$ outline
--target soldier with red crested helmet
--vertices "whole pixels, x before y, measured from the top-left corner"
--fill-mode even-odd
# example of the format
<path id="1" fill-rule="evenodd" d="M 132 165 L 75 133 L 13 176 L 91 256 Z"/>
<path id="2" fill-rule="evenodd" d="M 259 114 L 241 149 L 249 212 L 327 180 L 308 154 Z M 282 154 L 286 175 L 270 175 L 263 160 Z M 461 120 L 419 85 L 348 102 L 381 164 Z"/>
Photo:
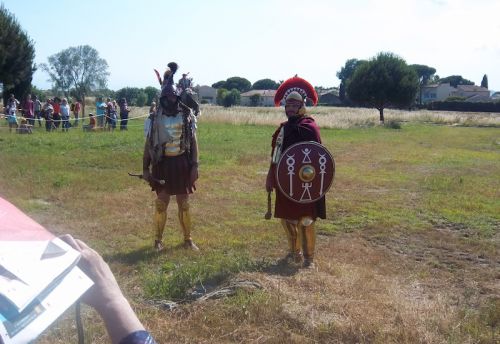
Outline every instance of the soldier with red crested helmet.
<path id="1" fill-rule="evenodd" d="M 276 196 L 274 217 L 279 218 L 287 236 L 289 246 L 286 260 L 298 263 L 303 260 L 303 267 L 310 268 L 314 266 L 314 256 L 316 236 L 314 226 L 317 217 L 325 219 L 326 215 L 325 204 L 325 197 L 323 196 L 316 201 L 308 203 L 299 203 L 286 196 L 277 186 L 278 182 L 276 172 L 278 163 L 283 153 L 291 146 L 298 143 L 312 141 L 321 144 L 320 130 L 314 119 L 306 114 L 306 100 L 309 99 L 315 105 L 319 99 L 313 86 L 303 79 L 296 76 L 287 80 L 278 88 L 274 100 L 277 107 L 284 101 L 287 121 L 282 123 L 272 136 L 272 158 L 266 181 L 266 189 L 269 193 L 276 188 Z"/>

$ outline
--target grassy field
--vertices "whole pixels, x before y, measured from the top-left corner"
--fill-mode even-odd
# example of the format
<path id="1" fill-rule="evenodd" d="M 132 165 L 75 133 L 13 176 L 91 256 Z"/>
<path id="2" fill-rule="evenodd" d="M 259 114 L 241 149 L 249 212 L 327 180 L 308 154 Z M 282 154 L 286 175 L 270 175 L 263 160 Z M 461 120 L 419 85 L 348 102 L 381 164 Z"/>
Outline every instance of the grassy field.
<path id="1" fill-rule="evenodd" d="M 266 209 L 265 176 L 269 161 L 270 138 L 277 123 L 283 120 L 282 110 L 205 107 L 199 121 L 200 179 L 192 199 L 193 237 L 201 252 L 187 252 L 180 247 L 182 239 L 174 203 L 169 210 L 165 234 L 166 252 L 158 255 L 153 249 L 152 217 L 154 196 L 146 184 L 126 174 L 141 171 L 144 109 L 133 109 L 129 132 L 84 133 L 76 128 L 67 133 L 36 130 L 32 136 L 9 133 L 3 119 L 0 128 L 0 194 L 57 234 L 69 233 L 86 241 L 105 256 L 135 310 L 159 343 L 497 343 L 500 338 L 500 115 L 386 111 L 388 126 L 379 126 L 376 110 L 319 108 L 316 117 L 322 127 L 322 139 L 337 160 L 336 180 L 327 197 L 327 219 L 318 221 L 317 268 L 311 272 L 280 262 L 286 251 L 286 239 L 277 219 L 263 220 Z M 39 343 L 76 343 L 72 309 L 46 333 Z M 87 343 L 108 343 L 106 332 L 93 310 L 82 308 Z M 229 297 L 193 301 L 196 295 L 232 285 L 237 281 L 253 282 Z M 169 310 L 170 301 L 178 303 Z"/>

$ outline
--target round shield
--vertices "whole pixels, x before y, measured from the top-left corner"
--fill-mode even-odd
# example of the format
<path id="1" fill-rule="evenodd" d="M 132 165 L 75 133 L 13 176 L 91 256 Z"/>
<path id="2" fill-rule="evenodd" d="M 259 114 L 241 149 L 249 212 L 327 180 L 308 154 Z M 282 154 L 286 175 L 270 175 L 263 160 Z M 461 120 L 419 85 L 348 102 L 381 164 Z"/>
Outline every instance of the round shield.
<path id="1" fill-rule="evenodd" d="M 310 141 L 293 144 L 285 150 L 281 155 L 280 159 L 276 166 L 275 174 L 278 189 L 289 199 L 298 203 L 312 203 L 322 198 L 329 189 L 333 181 L 335 170 L 335 165 L 334 158 L 324 146 L 316 142 Z"/>

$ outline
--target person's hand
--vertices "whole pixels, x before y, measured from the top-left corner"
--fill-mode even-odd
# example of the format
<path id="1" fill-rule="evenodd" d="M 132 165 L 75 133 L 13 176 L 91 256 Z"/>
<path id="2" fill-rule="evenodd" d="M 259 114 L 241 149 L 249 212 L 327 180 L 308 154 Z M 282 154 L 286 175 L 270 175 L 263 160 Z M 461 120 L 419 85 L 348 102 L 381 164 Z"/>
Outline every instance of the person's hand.
<path id="1" fill-rule="evenodd" d="M 128 335 L 137 331 L 143 331 L 144 327 L 141 323 L 123 294 L 120 289 L 115 278 L 108 265 L 99 254 L 83 242 L 73 238 L 71 235 L 67 234 L 59 237 L 64 241 L 81 253 L 81 258 L 78 265 L 93 281 L 94 285 L 81 297 L 81 301 L 94 308 L 100 315 L 104 322 L 112 343 L 120 343 L 122 339 Z"/>
<path id="2" fill-rule="evenodd" d="M 142 173 L 142 179 L 143 179 L 149 183 L 153 182 L 152 181 L 151 174 L 149 169 L 144 169 Z"/>
<path id="3" fill-rule="evenodd" d="M 59 237 L 82 255 L 78 265 L 95 284 L 82 296 L 81 300 L 88 305 L 94 308 L 97 312 L 102 314 L 106 309 L 110 303 L 122 299 L 123 295 L 119 287 L 115 278 L 108 265 L 98 253 L 80 240 L 74 239 L 71 235 L 67 234 Z"/>
<path id="4" fill-rule="evenodd" d="M 196 164 L 191 167 L 190 174 L 190 181 L 191 185 L 194 185 L 199 176 L 198 171 L 198 165 Z"/>
<path id="5" fill-rule="evenodd" d="M 270 168 L 267 175 L 266 180 L 266 182 L 265 187 L 267 192 L 272 192 L 274 187 L 274 179 L 273 177 L 271 168 Z"/>

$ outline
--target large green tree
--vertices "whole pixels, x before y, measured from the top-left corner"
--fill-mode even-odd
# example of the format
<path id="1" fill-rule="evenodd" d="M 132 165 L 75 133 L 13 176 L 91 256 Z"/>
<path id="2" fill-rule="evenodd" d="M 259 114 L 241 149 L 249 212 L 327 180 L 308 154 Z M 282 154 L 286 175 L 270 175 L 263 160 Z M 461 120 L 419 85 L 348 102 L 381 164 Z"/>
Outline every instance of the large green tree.
<path id="1" fill-rule="evenodd" d="M 240 91 L 237 89 L 235 88 L 233 89 L 227 93 L 224 99 L 223 104 L 224 107 L 231 107 L 231 106 L 240 104 Z"/>
<path id="2" fill-rule="evenodd" d="M 126 98 L 128 105 L 135 106 L 142 106 L 147 103 L 148 99 L 148 93 L 144 89 L 135 87 L 125 87 L 116 91 L 116 99 Z M 158 91 L 154 94 L 156 95 Z"/>
<path id="3" fill-rule="evenodd" d="M 4 102 L 9 93 L 13 93 L 19 98 L 23 98 L 30 92 L 32 77 L 36 69 L 34 62 L 35 53 L 34 44 L 27 34 L 23 30 L 13 15 L 5 8 L 3 4 L 0 4 L 0 82 L 4 87 Z"/>
<path id="4" fill-rule="evenodd" d="M 62 91 L 64 94 L 68 95 L 72 89 L 82 103 L 82 110 L 85 115 L 85 97 L 95 90 L 105 88 L 107 83 L 107 77 L 109 76 L 108 65 L 105 59 L 100 58 L 97 50 L 88 45 L 71 47 L 49 57 L 48 64 L 41 64 L 42 69 L 48 73 L 55 89 Z"/>
<path id="5" fill-rule="evenodd" d="M 453 87 L 457 87 L 459 85 L 474 85 L 474 82 L 471 81 L 463 78 L 461 75 L 452 75 L 447 77 L 439 79 L 439 82 L 442 83 L 451 83 L 449 84 Z"/>
<path id="6" fill-rule="evenodd" d="M 251 89 L 251 85 L 250 81 L 244 78 L 240 77 L 231 77 L 224 81 L 220 81 L 213 84 L 212 87 L 213 87 L 217 89 L 223 89 L 230 90 L 235 89 L 239 91 L 240 93 L 245 92 Z"/>
<path id="7" fill-rule="evenodd" d="M 432 76 L 436 73 L 436 69 L 432 67 L 427 66 L 425 65 L 413 64 L 409 66 L 414 69 L 418 76 L 419 80 L 419 104 L 422 104 L 422 86 L 424 86 L 428 84 L 431 79 L 432 81 Z"/>
<path id="8" fill-rule="evenodd" d="M 349 80 L 352 76 L 357 66 L 366 61 L 353 58 L 346 61 L 344 66 L 336 74 L 337 77 L 341 82 L 339 86 L 339 98 L 343 103 L 346 99 L 346 86 Z"/>
<path id="9" fill-rule="evenodd" d="M 145 94 L 146 92 L 147 98 L 146 104 L 149 106 L 150 106 L 152 102 L 156 99 L 160 91 L 160 90 L 154 87 L 150 86 L 149 86 L 145 88 L 144 89 Z"/>
<path id="10" fill-rule="evenodd" d="M 226 96 L 229 92 L 227 89 L 223 88 L 218 88 L 217 91 L 216 103 L 219 105 L 224 105 L 224 100 Z"/>
<path id="11" fill-rule="evenodd" d="M 256 90 L 277 90 L 280 84 L 270 79 L 263 79 L 256 81 L 251 87 L 251 89 Z"/>
<path id="12" fill-rule="evenodd" d="M 230 91 L 224 88 L 219 88 L 217 91 L 217 104 L 226 107 L 230 107 L 234 105 L 238 105 L 240 102 L 240 94 L 239 90 L 235 89 L 230 90 Z"/>
<path id="13" fill-rule="evenodd" d="M 362 105 L 373 107 L 379 110 L 380 117 L 380 121 L 384 123 L 384 108 L 391 106 L 402 107 L 407 106 L 414 102 L 419 83 L 417 74 L 413 68 L 409 67 L 403 59 L 390 52 L 382 52 L 367 62 L 359 65 L 350 79 L 347 86 L 347 93 L 350 99 Z"/>
<path id="14" fill-rule="evenodd" d="M 226 81 L 222 80 L 220 81 L 219 81 L 213 84 L 212 85 L 213 88 L 220 89 L 225 88 Z"/>
<path id="15" fill-rule="evenodd" d="M 251 85 L 250 81 L 244 78 L 240 77 L 231 77 L 226 80 L 225 88 L 229 90 L 231 90 L 235 89 L 242 93 L 247 91 L 251 89 Z"/>

